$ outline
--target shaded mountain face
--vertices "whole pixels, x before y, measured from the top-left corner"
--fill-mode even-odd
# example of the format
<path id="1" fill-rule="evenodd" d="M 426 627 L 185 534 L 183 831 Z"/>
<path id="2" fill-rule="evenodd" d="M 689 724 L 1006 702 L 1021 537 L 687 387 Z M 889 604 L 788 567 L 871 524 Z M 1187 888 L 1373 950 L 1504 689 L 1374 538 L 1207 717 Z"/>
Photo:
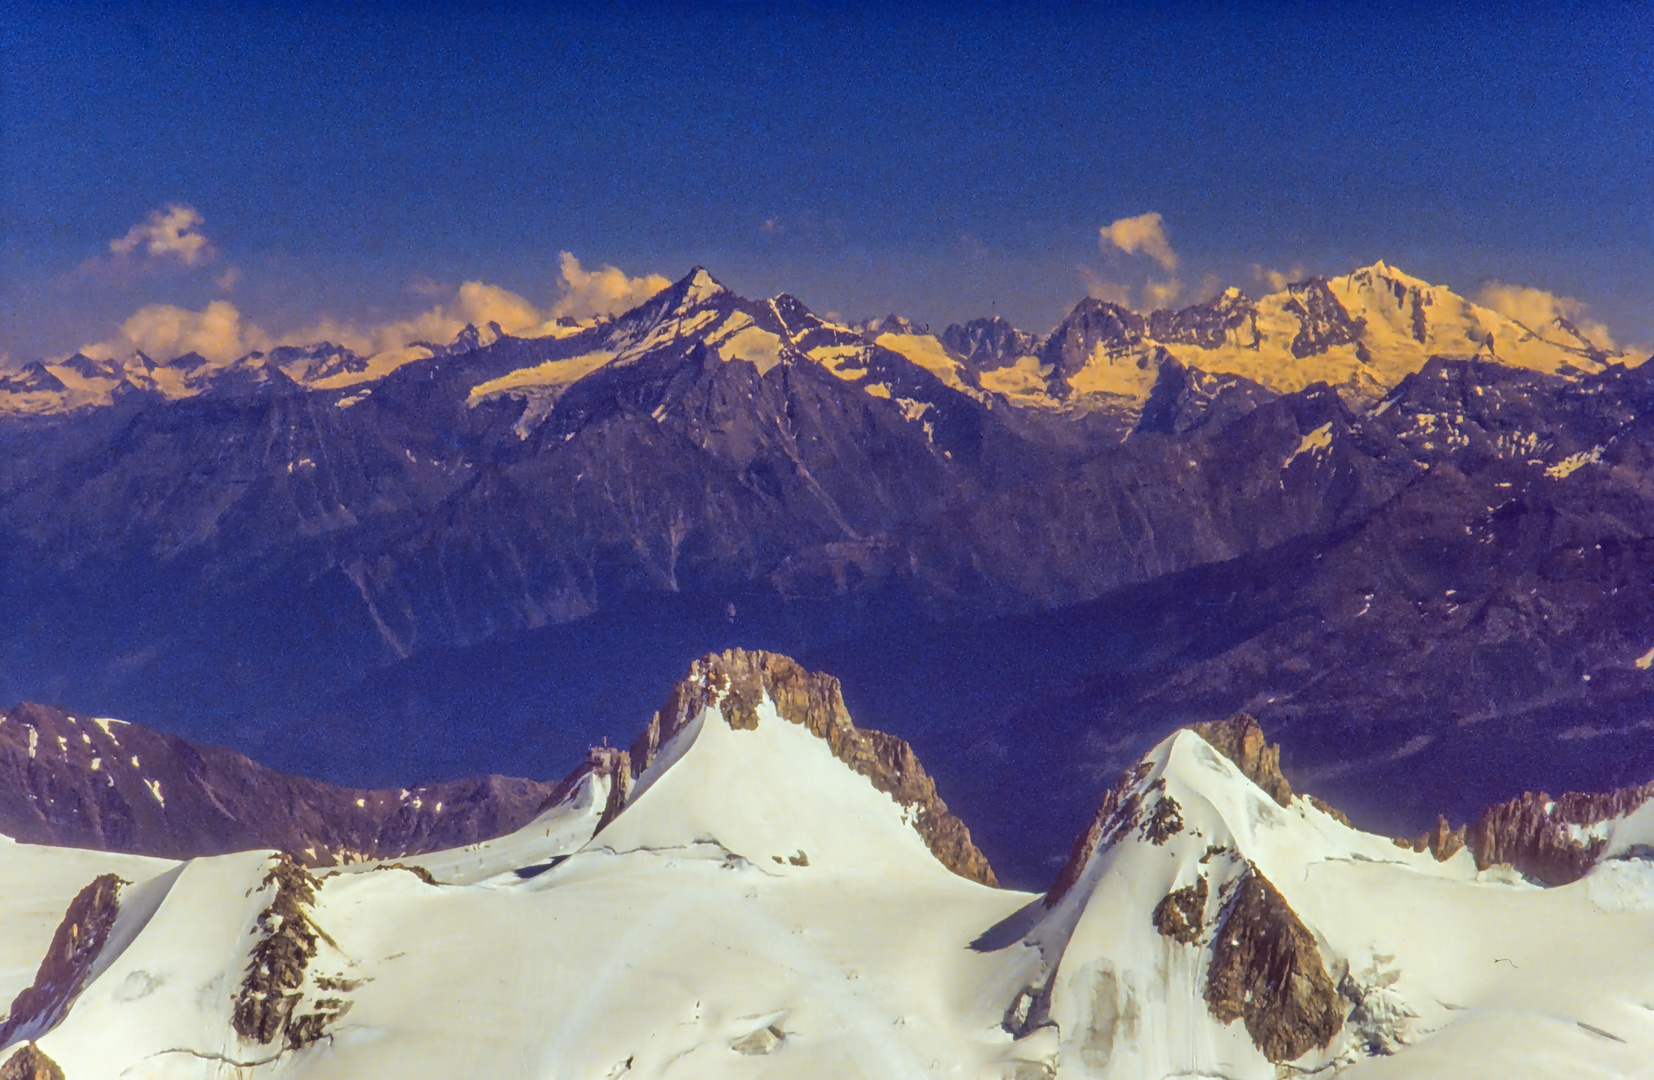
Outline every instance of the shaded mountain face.
<path id="1" fill-rule="evenodd" d="M 1648 536 L 1649 375 L 1599 360 L 1556 328 L 1527 329 L 1381 264 L 1251 301 L 1235 291 L 1182 311 L 1144 316 L 1090 299 L 1043 342 L 990 319 L 934 337 L 903 321 L 853 329 L 817 317 L 793 296 L 746 300 L 698 269 L 630 313 L 521 340 L 491 328 L 388 370 L 380 356 L 341 376 L 307 374 L 357 362 L 331 346 L 215 368 L 196 358 L 122 361 L 126 388 L 106 405 L 0 419 L 0 595 L 12 632 L 0 639 L 0 692 L 173 723 L 198 742 L 228 742 L 278 766 L 364 786 L 493 770 L 561 776 L 585 743 L 626 734 L 640 704 L 626 688 L 641 671 L 665 677 L 701 653 L 739 645 L 782 648 L 872 684 L 925 686 L 870 703 L 870 720 L 914 743 L 1011 881 L 1045 875 L 1048 838 L 1082 822 L 1106 782 L 1166 729 L 1247 709 L 1291 735 L 1292 767 L 1398 834 L 1533 788 L 1616 786 L 1648 779 L 1613 771 L 1648 752 L 1644 655 L 1654 644 L 1642 537 Z M 981 813 L 1036 777 L 1060 777 L 1059 794 L 1008 814 Z M 1388 797 L 1404 769 L 1414 779 L 1400 803 Z"/>
<path id="2" fill-rule="evenodd" d="M 495 776 L 441 782 L 398 790 L 358 790 L 282 775 L 229 750 L 193 744 L 140 725 L 71 715 L 63 710 L 24 703 L 0 715 L 0 834 L 23 842 L 180 858 L 262 848 L 291 852 L 302 864 L 323 866 L 462 846 L 513 831 L 529 821 L 558 789 L 548 783 Z"/>

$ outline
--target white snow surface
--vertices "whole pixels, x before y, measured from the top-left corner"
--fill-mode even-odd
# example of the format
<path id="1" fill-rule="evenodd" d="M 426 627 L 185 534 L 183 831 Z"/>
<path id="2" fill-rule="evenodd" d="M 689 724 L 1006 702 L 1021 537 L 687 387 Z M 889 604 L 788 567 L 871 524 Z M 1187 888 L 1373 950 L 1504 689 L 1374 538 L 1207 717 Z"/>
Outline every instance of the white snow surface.
<path id="1" fill-rule="evenodd" d="M 1160 796 L 1176 799 L 1185 828 L 1159 847 L 1135 833 L 1094 854 L 1077 884 L 1027 937 L 1059 962 L 1052 988 L 1050 1012 L 1062 1033 L 1060 1076 L 1112 1078 L 1191 1076 L 1268 1080 L 1280 1074 L 1249 1040 L 1241 1020 L 1225 1027 L 1212 1018 L 1204 1002 L 1204 974 L 1221 892 L 1251 864 L 1273 884 L 1315 937 L 1331 980 L 1344 986 L 1346 1010 L 1359 998 L 1367 1015 L 1349 1022 L 1325 1050 L 1313 1050 L 1291 1065 L 1306 1073 L 1360 1077 L 1492 1077 L 1647 1076 L 1654 1049 L 1654 874 L 1645 860 L 1605 862 L 1579 883 L 1549 890 L 1528 885 L 1510 873 L 1478 872 L 1468 851 L 1443 862 L 1343 825 L 1299 797 L 1284 809 L 1193 732 L 1181 732 L 1155 749 L 1141 791 L 1163 779 L 1165 790 L 1146 796 L 1145 810 Z M 1209 880 L 1208 929 L 1194 946 L 1160 937 L 1150 924 L 1154 907 L 1170 890 L 1191 884 L 1202 873 Z M 1201 863 L 1210 847 L 1229 849 Z"/>
<path id="2" fill-rule="evenodd" d="M 1343 825 L 1301 798 L 1282 808 L 1193 732 L 1174 734 L 1151 752 L 1140 787 L 1146 812 L 1161 798 L 1176 799 L 1183 827 L 1160 845 L 1133 829 L 1092 854 L 1074 886 L 1050 909 L 1034 894 L 987 888 L 952 874 L 931 855 L 904 808 L 835 758 L 824 741 L 779 716 L 765 699 L 756 730 L 734 730 L 709 708 L 665 745 L 607 828 L 591 835 L 609 794 L 608 780 L 588 776 L 569 797 L 508 838 L 402 861 L 427 868 L 443 885 L 368 865 L 327 872 L 310 917 L 323 934 L 300 994 L 349 1003 L 324 1040 L 296 1052 L 239 1040 L 229 1016 L 268 893 L 259 889 L 271 856 L 257 852 L 180 863 L 0 844 L 2 948 L 12 980 L 51 935 L 43 920 L 105 867 L 140 882 L 90 985 L 40 1045 L 72 1079 L 245 1077 L 800 1078 L 1269 1078 L 1290 1074 L 1427 1077 L 1647 1077 L 1654 1051 L 1654 866 L 1646 857 L 1654 810 L 1612 824 L 1609 859 L 1577 884 L 1545 890 L 1506 872 L 1478 872 L 1467 852 L 1443 862 Z M 1203 1000 L 1209 941 L 1224 889 L 1252 865 L 1273 883 L 1317 940 L 1329 976 L 1361 1010 L 1332 1042 L 1280 1071 L 1255 1048 L 1242 1023 L 1217 1024 Z M 1210 882 L 1206 937 L 1190 946 L 1160 936 L 1150 918 L 1156 903 L 1200 874 Z M 1017 1002 L 1046 985 L 1052 1024 L 1007 1030 Z"/>
<path id="3" fill-rule="evenodd" d="M 18 993 L 31 984 L 51 939 L 75 895 L 95 878 L 105 873 L 114 873 L 134 884 L 150 881 L 178 865 L 171 861 L 123 854 L 21 843 L 0 835 L 0 933 L 0 1010 L 8 1007 Z"/>

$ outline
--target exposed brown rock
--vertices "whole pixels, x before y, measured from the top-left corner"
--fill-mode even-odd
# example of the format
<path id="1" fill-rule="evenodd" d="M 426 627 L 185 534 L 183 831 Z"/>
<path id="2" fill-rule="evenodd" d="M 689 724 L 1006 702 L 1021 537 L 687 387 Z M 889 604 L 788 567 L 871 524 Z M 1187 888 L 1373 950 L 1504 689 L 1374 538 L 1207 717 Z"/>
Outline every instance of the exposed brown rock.
<path id="1" fill-rule="evenodd" d="M 1204 929 L 1205 909 L 1209 893 L 1207 880 L 1201 876 L 1191 885 L 1174 890 L 1163 897 L 1154 910 L 1152 920 L 1159 933 L 1182 944 L 1192 944 L 1198 940 Z"/>
<path id="2" fill-rule="evenodd" d="M 1346 814 L 1316 796 L 1305 793 L 1305 797 L 1314 807 L 1348 827 L 1355 828 Z"/>
<path id="3" fill-rule="evenodd" d="M 775 1051 L 785 1040 L 785 1032 L 775 1024 L 771 1024 L 731 1043 L 731 1050 L 746 1056 L 756 1056 L 767 1055 Z"/>
<path id="4" fill-rule="evenodd" d="M 408 864 L 397 862 L 380 864 L 373 867 L 373 871 L 404 871 L 413 875 L 425 884 L 432 886 L 442 885 L 425 867 L 414 864 Z"/>
<path id="5" fill-rule="evenodd" d="M 65 1080 L 65 1075 L 57 1064 L 32 1042 L 23 1046 L 0 1066 L 0 1080 Z"/>
<path id="6" fill-rule="evenodd" d="M 788 657 L 766 652 L 734 649 L 693 661 L 688 676 L 674 687 L 662 709 L 656 713 L 630 750 L 629 765 L 636 775 L 645 771 L 663 746 L 707 706 L 716 703 L 724 720 L 736 731 L 757 727 L 757 706 L 767 692 L 780 716 L 826 740 L 834 755 L 904 807 L 914 808 L 914 826 L 938 860 L 958 875 L 992 886 L 997 882 L 985 856 L 972 843 L 968 828 L 949 810 L 909 745 L 900 738 L 854 725 L 844 705 L 839 681 L 830 675 L 808 671 Z"/>
<path id="7" fill-rule="evenodd" d="M 1206 992 L 1209 1011 L 1225 1025 L 1243 1017 L 1250 1037 L 1270 1061 L 1280 1063 L 1294 1060 L 1314 1048 L 1327 1046 L 1343 1025 L 1342 1003 L 1324 967 L 1315 940 L 1274 886 L 1252 867 L 1238 883 L 1215 936 Z"/>
<path id="8" fill-rule="evenodd" d="M 1181 813 L 1181 807 L 1173 797 L 1163 791 L 1163 782 L 1161 782 L 1162 792 L 1149 816 L 1142 824 L 1141 835 L 1156 846 L 1163 846 L 1170 838 L 1183 831 L 1184 823 Z"/>
<path id="9" fill-rule="evenodd" d="M 1105 795 L 1097 813 L 1084 833 L 1076 838 L 1069 857 L 1046 894 L 1044 902 L 1047 907 L 1055 906 L 1077 881 L 1091 857 L 1099 848 L 1114 843 L 1123 833 L 1137 825 L 1142 798 L 1141 784 L 1153 767 L 1148 762 L 1139 762 L 1133 769 L 1123 772 L 1115 784 Z"/>
<path id="10" fill-rule="evenodd" d="M 325 1025 L 348 1009 L 348 1003 L 330 999 L 316 1002 L 311 1013 L 297 1014 L 306 967 L 316 954 L 318 937 L 326 937 L 308 916 L 320 882 L 288 855 L 282 854 L 262 881 L 261 888 L 274 887 L 274 896 L 257 921 L 263 935 L 253 947 L 247 971 L 234 1004 L 232 1025 L 240 1036 L 268 1045 L 280 1037 L 287 1048 L 297 1049 L 322 1037 Z"/>
<path id="11" fill-rule="evenodd" d="M 24 703 L 0 714 L 0 833 L 25 842 L 118 851 L 180 859 L 260 848 L 289 851 L 308 866 L 327 866 L 369 858 L 394 858 L 478 842 L 514 831 L 532 819 L 554 785 L 491 775 L 400 789 L 353 789 L 278 773 L 228 749 L 196 745 L 141 725 L 96 720 L 53 707 Z"/>
<path id="12" fill-rule="evenodd" d="M 52 1029 L 63 1017 L 82 989 L 119 913 L 119 890 L 126 882 L 112 873 L 97 877 L 74 897 L 57 929 L 32 984 L 17 995 L 0 1030 L 0 1047 L 22 1037 L 37 1038 Z"/>
<path id="13" fill-rule="evenodd" d="M 1280 772 L 1280 750 L 1278 745 L 1267 743 L 1258 720 L 1246 713 L 1238 713 L 1222 721 L 1196 723 L 1190 728 L 1237 765 L 1244 774 L 1284 807 L 1290 805 L 1293 795 L 1292 787 Z"/>
<path id="14" fill-rule="evenodd" d="M 1570 793 L 1554 798 L 1545 793 L 1528 793 L 1487 810 L 1478 821 L 1461 830 L 1481 869 L 1504 862 L 1523 873 L 1553 886 L 1580 879 L 1600 858 L 1606 842 L 1598 837 L 1586 840 L 1572 838 L 1569 826 L 1588 827 L 1632 812 L 1654 797 L 1654 783 L 1601 793 Z"/>
<path id="15" fill-rule="evenodd" d="M 535 811 L 536 816 L 569 798 L 582 780 L 591 775 L 608 778 L 609 782 L 608 794 L 597 828 L 601 829 L 620 812 L 630 790 L 632 775 L 629 752 L 606 746 L 588 748 L 587 759 L 559 783 Z"/>
<path id="16" fill-rule="evenodd" d="M 1427 850 L 1439 861 L 1446 861 L 1466 846 L 1466 829 L 1463 825 L 1456 829 L 1451 829 L 1445 817 L 1438 816 L 1438 822 L 1432 829 L 1412 840 L 1410 844 L 1413 851 L 1422 853 Z"/>

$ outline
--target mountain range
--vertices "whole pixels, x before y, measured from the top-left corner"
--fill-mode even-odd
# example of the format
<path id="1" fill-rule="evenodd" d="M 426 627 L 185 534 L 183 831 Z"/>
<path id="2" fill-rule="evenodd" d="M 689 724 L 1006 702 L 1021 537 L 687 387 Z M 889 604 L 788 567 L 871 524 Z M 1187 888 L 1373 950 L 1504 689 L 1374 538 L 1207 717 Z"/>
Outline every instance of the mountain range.
<path id="1" fill-rule="evenodd" d="M 1158 740 L 1105 791 L 1054 877 L 1035 892 L 997 887 L 988 862 L 906 742 L 852 721 L 837 680 L 777 655 L 733 650 L 696 659 L 626 751 L 603 750 L 516 832 L 410 859 L 307 868 L 289 854 L 256 850 L 177 861 L 0 841 L 0 994 L 13 1003 L 0 1025 L 0 1078 L 79 1080 L 108 1077 L 448 1075 L 887 1077 L 959 1075 L 1025 1080 L 1191 1076 L 1270 1080 L 1285 1075 L 1437 1077 L 1640 1076 L 1654 1047 L 1645 957 L 1654 931 L 1654 789 L 1528 801 L 1491 812 L 1473 829 L 1399 841 L 1359 830 L 1331 803 L 1293 790 L 1256 721 L 1244 715 L 1181 729 Z"/>
<path id="2" fill-rule="evenodd" d="M 0 697 L 61 702 L 72 715 L 117 713 L 200 743 L 226 744 L 281 769 L 356 788 L 395 789 L 472 772 L 561 777 L 603 736 L 621 738 L 647 687 L 704 652 L 742 644 L 782 649 L 879 692 L 857 710 L 916 746 L 1008 881 L 1042 882 L 1116 775 L 1173 729 L 1247 710 L 1285 738 L 1291 767 L 1367 827 L 1410 836 L 1445 814 L 1459 822 L 1526 789 L 1604 789 L 1644 783 L 1651 736 L 1650 374 L 1561 321 L 1530 328 L 1379 262 L 1341 278 L 1305 280 L 1255 301 L 1231 289 L 1198 306 L 1146 314 L 1087 299 L 1046 336 L 988 318 L 932 334 L 895 316 L 851 327 L 817 317 L 793 296 L 745 300 L 698 268 L 632 311 L 525 340 L 474 327 L 455 340 L 366 358 L 326 343 L 211 363 L 198 356 L 42 361 L 0 381 L 0 597 L 11 631 L 0 643 Z M 1009 790 L 1047 792 L 1003 808 Z"/>

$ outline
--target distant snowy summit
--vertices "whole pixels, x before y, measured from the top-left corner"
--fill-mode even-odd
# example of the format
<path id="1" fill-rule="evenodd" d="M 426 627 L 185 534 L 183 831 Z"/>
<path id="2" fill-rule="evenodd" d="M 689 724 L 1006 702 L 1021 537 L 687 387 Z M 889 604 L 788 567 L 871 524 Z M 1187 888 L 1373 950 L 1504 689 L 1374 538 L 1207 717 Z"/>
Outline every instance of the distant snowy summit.
<path id="1" fill-rule="evenodd" d="M 1643 360 L 1592 342 L 1564 317 L 1531 327 L 1379 262 L 1343 277 L 1308 279 L 1254 301 L 1233 287 L 1200 305 L 1145 314 L 1103 300 L 1085 299 L 1050 334 L 1034 335 L 997 318 L 980 319 L 933 334 L 895 315 L 850 326 L 822 320 L 788 294 L 756 302 L 733 295 L 701 266 L 638 307 L 610 320 L 560 320 L 547 337 L 508 339 L 496 324 L 468 326 L 449 344 L 419 343 L 365 357 L 328 342 L 253 352 L 232 361 L 210 362 L 199 355 L 92 359 L 78 353 L 62 360 L 34 362 L 0 380 L 0 415 L 55 414 L 105 406 L 135 392 L 172 400 L 254 387 L 301 388 L 353 403 L 389 374 L 409 365 L 458 356 L 508 340 L 523 342 L 535 362 L 478 382 L 470 388 L 472 402 L 505 396 L 525 403 L 525 422 L 543 417 L 552 398 L 601 367 L 636 360 L 658 350 L 680 353 L 698 344 L 726 360 L 746 360 L 765 372 L 778 363 L 815 363 L 876 398 L 900 397 L 924 376 L 984 403 L 1073 413 L 1141 411 L 1166 364 L 1247 379 L 1277 393 L 1291 393 L 1321 381 L 1359 399 L 1374 400 L 1435 356 L 1467 358 L 1564 376 L 1598 372 L 1610 363 Z M 937 403 L 930 395 L 905 398 L 915 414 Z"/>
<path id="2" fill-rule="evenodd" d="M 852 724 L 835 680 L 773 654 L 733 650 L 698 660 L 628 751 L 597 749 L 534 820 L 504 837 L 418 857 L 310 871 L 286 854 L 256 851 L 179 862 L 0 841 L 0 997 L 16 996 L 0 1031 L 0 1077 L 152 1076 L 445 1077 L 459 1072 L 587 1077 L 924 1077 L 1274 1080 L 1286 1074 L 1385 1078 L 1639 1076 L 1654 1050 L 1654 1018 L 1647 1006 L 1647 942 L 1654 939 L 1654 788 L 1574 801 L 1537 798 L 1506 807 L 1499 828 L 1517 865 L 1491 858 L 1477 829 L 1401 842 L 1359 831 L 1331 806 L 1293 792 L 1256 723 L 1244 716 L 1179 731 L 1160 742 L 1110 790 L 1050 891 L 1003 891 L 905 742 Z M 1554 881 L 1522 873 L 1521 860 L 1548 843 L 1588 853 Z"/>

